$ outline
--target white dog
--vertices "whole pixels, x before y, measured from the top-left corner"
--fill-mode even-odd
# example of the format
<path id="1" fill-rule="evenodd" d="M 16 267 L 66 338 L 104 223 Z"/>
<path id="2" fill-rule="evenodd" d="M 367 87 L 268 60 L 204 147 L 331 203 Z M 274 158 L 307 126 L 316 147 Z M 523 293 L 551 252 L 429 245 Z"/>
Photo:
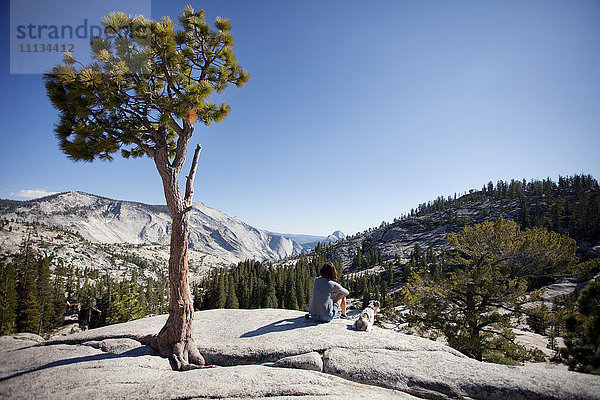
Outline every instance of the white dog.
<path id="1" fill-rule="evenodd" d="M 356 330 L 369 332 L 372 328 L 374 321 L 375 316 L 379 310 L 380 305 L 378 301 L 371 301 L 367 307 L 362 311 L 358 319 L 354 323 L 354 327 Z"/>

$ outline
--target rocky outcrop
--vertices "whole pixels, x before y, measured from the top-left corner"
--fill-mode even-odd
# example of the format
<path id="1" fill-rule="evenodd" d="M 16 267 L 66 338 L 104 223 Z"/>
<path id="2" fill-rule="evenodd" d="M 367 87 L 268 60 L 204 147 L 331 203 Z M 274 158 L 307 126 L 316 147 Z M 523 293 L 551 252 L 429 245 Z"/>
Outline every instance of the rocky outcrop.
<path id="1" fill-rule="evenodd" d="M 405 261 L 409 260 L 411 251 L 417 243 L 423 250 L 430 248 L 437 252 L 447 248 L 445 238 L 447 234 L 459 232 L 464 226 L 482 222 L 489 219 L 517 219 L 519 209 L 516 200 L 500 199 L 492 201 L 487 199 L 480 201 L 469 201 L 446 210 L 397 220 L 391 223 L 385 223 L 376 228 L 349 236 L 334 243 L 331 250 L 336 258 L 341 258 L 344 267 L 350 267 L 354 257 L 360 248 L 364 255 L 369 250 L 376 250 L 384 261 L 398 258 Z"/>
<path id="2" fill-rule="evenodd" d="M 305 319 L 303 313 L 295 311 L 263 309 L 259 310 L 216 310 L 197 312 L 194 320 L 195 340 L 207 361 L 216 367 L 184 372 L 171 371 L 168 360 L 155 356 L 151 347 L 154 336 L 165 322 L 167 316 L 158 316 L 82 332 L 46 341 L 34 335 L 0 337 L 0 397 L 19 398 L 172 398 L 293 397 L 372 399 L 408 399 L 414 396 L 429 398 L 594 399 L 600 397 L 600 377 L 559 370 L 523 367 L 511 367 L 475 361 L 440 343 L 375 327 L 371 332 L 360 332 L 352 330 L 352 321 L 338 319 L 326 324 L 319 324 Z"/>

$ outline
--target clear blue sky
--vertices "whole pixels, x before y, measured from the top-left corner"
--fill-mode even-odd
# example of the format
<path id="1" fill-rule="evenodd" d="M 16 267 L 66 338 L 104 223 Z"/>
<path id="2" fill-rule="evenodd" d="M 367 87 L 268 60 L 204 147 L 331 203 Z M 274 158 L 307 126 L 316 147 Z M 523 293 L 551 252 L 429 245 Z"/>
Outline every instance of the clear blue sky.
<path id="1" fill-rule="evenodd" d="M 224 97 L 233 110 L 226 122 L 209 127 L 197 125 L 193 140 L 203 145 L 195 187 L 195 199 L 262 229 L 291 233 L 328 234 L 339 228 L 349 235 L 389 220 L 430 199 L 479 188 L 489 181 L 541 178 L 588 173 L 600 179 L 600 1 L 355 1 L 235 0 L 223 1 L 151 1 L 152 18 L 168 15 L 174 19 L 187 3 L 206 10 L 210 22 L 218 15 L 231 18 L 238 60 L 253 76 L 244 89 L 229 88 Z M 111 163 L 74 164 L 60 152 L 52 131 L 58 115 L 47 99 L 40 75 L 9 74 L 9 6 L 6 0 L 1 5 L 3 58 L 0 66 L 1 152 L 0 198 L 17 198 L 26 190 L 43 189 L 49 192 L 78 190 L 119 199 L 164 204 L 161 182 L 150 160 L 116 160 Z"/>

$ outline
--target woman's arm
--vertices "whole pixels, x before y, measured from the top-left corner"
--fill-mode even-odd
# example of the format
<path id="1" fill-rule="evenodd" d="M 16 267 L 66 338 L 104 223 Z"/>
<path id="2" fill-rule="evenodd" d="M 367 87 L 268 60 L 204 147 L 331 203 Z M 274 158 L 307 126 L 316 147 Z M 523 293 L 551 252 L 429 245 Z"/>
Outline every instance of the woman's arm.
<path id="1" fill-rule="evenodd" d="M 346 296 L 349 294 L 349 291 L 340 285 L 338 282 L 332 281 L 332 282 L 334 286 L 334 292 L 337 293 L 341 293 Z"/>

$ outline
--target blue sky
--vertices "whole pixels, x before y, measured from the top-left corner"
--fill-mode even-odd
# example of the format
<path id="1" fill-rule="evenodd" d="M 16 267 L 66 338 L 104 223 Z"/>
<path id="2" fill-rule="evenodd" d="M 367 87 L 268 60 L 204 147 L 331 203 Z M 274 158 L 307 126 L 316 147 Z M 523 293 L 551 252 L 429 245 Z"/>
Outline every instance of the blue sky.
<path id="1" fill-rule="evenodd" d="M 350 1 L 243 0 L 215 1 L 152 1 L 152 17 L 175 16 L 190 2 L 196 9 L 204 8 L 211 22 L 218 15 L 231 18 L 237 59 L 253 76 L 244 89 L 229 88 L 223 97 L 233 108 L 228 120 L 208 128 L 197 124 L 193 140 L 204 146 L 197 172 L 194 198 L 263 230 L 326 235 L 339 228 L 350 235 L 394 218 L 423 202 L 479 188 L 489 181 L 566 176 L 582 172 L 600 178 L 600 1 Z M 7 2 L 1 2 L 2 33 L 0 42 L 4 56 L 0 65 L 1 153 L 0 198 L 21 198 L 29 190 L 42 189 L 49 192 L 78 190 L 118 199 L 164 204 L 161 182 L 151 160 L 116 160 L 112 163 L 72 163 L 60 151 L 52 131 L 58 115 L 47 99 L 40 74 L 9 74 L 10 9 Z"/>

